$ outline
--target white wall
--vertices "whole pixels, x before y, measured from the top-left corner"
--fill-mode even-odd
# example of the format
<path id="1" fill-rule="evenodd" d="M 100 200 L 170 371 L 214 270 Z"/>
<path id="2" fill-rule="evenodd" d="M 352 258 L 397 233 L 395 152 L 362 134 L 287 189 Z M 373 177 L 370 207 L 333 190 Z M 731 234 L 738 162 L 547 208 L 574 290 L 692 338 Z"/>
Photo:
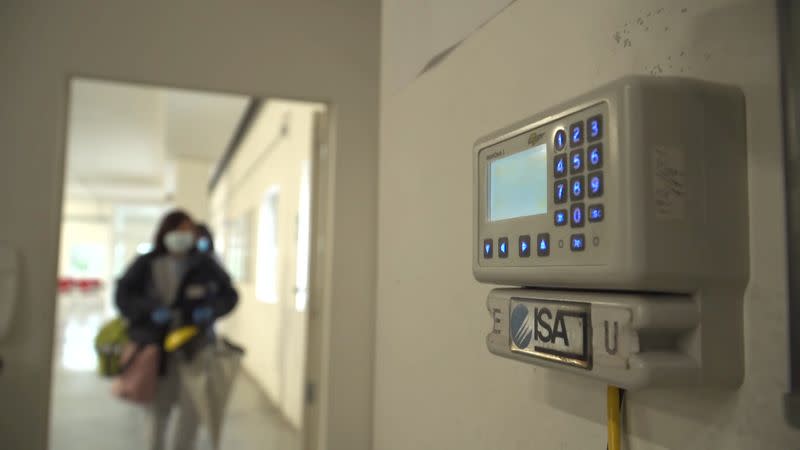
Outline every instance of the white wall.
<path id="1" fill-rule="evenodd" d="M 6 448 L 42 449 L 46 447 L 52 332 L 46 324 L 53 317 L 64 154 L 68 80 L 76 75 L 269 97 L 312 99 L 331 102 L 334 131 L 330 158 L 334 173 L 330 190 L 331 212 L 329 235 L 336 244 L 328 258 L 327 295 L 319 300 L 329 359 L 324 359 L 319 398 L 321 442 L 322 448 L 364 450 L 371 440 L 373 323 L 359 318 L 372 316 L 374 303 L 378 69 L 380 12 L 378 0 L 316 0 L 285 2 L 276 0 L 235 5 L 212 1 L 195 2 L 190 6 L 154 0 L 115 4 L 97 0 L 47 2 L 10 0 L 0 4 L 0 121 L 0 212 L 0 236 L 12 243 L 22 254 L 22 297 L 10 336 L 0 344 L 0 354 L 6 363 L 0 378 L 0 435 Z"/>
<path id="2" fill-rule="evenodd" d="M 214 162 L 209 160 L 193 158 L 176 158 L 174 162 L 175 166 L 175 183 L 174 204 L 189 213 L 195 221 L 206 222 L 209 218 L 208 184 L 210 179 L 210 175 Z"/>
<path id="3" fill-rule="evenodd" d="M 249 279 L 238 285 L 240 300 L 238 307 L 224 325 L 224 331 L 247 348 L 244 364 L 245 368 L 259 383 L 268 395 L 295 427 L 302 426 L 307 313 L 296 310 L 294 297 L 296 258 L 297 217 L 299 205 L 301 173 L 311 156 L 312 134 L 312 114 L 321 107 L 304 103 L 280 101 L 267 101 L 253 122 L 238 151 L 212 195 L 212 224 L 240 218 L 243 214 L 252 213 L 253 221 L 250 238 L 251 245 Z M 265 237 L 258 234 L 258 217 L 265 191 L 273 188 L 279 188 L 278 235 L 279 249 L 277 303 L 266 303 L 256 297 L 255 280 L 264 269 L 257 264 L 257 248 L 259 240 Z M 280 131 L 284 123 L 288 124 L 288 132 L 284 137 Z M 219 235 L 224 231 L 217 229 L 215 233 Z"/>
<path id="4" fill-rule="evenodd" d="M 685 2 L 625 0 L 608 1 L 576 0 L 562 2 L 519 0 L 470 38 L 444 62 L 398 93 L 382 91 L 379 199 L 378 286 L 374 449 L 378 450 L 411 449 L 597 449 L 605 447 L 605 386 L 596 382 L 491 356 L 486 349 L 485 336 L 491 324 L 484 303 L 490 287 L 476 283 L 471 275 L 472 146 L 476 138 L 625 74 L 684 75 L 740 85 L 746 94 L 748 120 L 751 276 L 745 302 L 746 380 L 738 391 L 721 393 L 673 391 L 631 393 L 627 402 L 627 448 L 638 450 L 675 449 L 798 449 L 800 434 L 784 425 L 781 403 L 787 385 L 785 232 L 775 10 L 772 2 L 723 0 Z M 393 71 L 398 61 L 388 49 L 414 29 L 395 24 L 395 14 L 384 14 L 382 78 Z M 413 15 L 414 2 L 387 0 L 384 11 L 404 10 L 399 19 Z"/>

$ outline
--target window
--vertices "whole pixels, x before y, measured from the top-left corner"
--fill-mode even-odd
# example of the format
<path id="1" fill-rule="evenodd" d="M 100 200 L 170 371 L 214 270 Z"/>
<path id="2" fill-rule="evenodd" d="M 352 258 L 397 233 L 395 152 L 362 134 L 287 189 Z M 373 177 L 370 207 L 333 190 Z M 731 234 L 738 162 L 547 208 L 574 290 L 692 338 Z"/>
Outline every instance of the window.
<path id="1" fill-rule="evenodd" d="M 256 296 L 258 300 L 268 303 L 278 303 L 278 262 L 279 254 L 278 227 L 280 190 L 278 186 L 273 186 L 267 190 L 263 198 L 259 214 L 258 235 L 257 270 L 256 283 Z"/>
<path id="2" fill-rule="evenodd" d="M 295 307 L 298 312 L 305 311 L 307 305 L 308 297 L 309 255 L 310 248 L 309 244 L 310 224 L 310 193 L 309 166 L 307 161 L 303 166 L 300 183 L 300 190 L 297 221 L 296 264 L 295 297 Z"/>
<path id="3" fill-rule="evenodd" d="M 225 253 L 225 263 L 233 279 L 240 283 L 248 281 L 250 276 L 249 266 L 250 256 L 250 238 L 252 217 L 252 213 L 248 211 L 237 219 L 229 223 L 227 227 L 227 234 L 229 241 Z"/>
<path id="4" fill-rule="evenodd" d="M 70 247 L 68 274 L 77 277 L 102 277 L 105 273 L 107 269 L 106 253 L 106 247 L 101 243 L 80 243 L 74 244 Z"/>

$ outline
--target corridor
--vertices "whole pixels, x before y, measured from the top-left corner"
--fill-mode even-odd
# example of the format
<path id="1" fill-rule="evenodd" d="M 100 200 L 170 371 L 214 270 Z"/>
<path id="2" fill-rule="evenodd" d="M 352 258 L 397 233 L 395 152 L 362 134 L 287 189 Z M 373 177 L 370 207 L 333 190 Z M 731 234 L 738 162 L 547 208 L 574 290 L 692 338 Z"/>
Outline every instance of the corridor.
<path id="1" fill-rule="evenodd" d="M 110 394 L 110 381 L 98 376 L 95 371 L 92 343 L 98 327 L 104 319 L 103 292 L 92 295 L 75 294 L 60 296 L 53 386 L 53 400 L 51 420 L 50 450 L 75 450 L 92 449 L 115 450 L 140 450 L 145 448 L 146 417 L 142 408 L 121 402 Z M 222 449 L 251 450 L 292 450 L 300 448 L 299 433 L 290 426 L 252 380 L 241 373 L 236 382 L 228 409 Z M 198 450 L 212 450 L 205 431 L 201 429 Z"/>

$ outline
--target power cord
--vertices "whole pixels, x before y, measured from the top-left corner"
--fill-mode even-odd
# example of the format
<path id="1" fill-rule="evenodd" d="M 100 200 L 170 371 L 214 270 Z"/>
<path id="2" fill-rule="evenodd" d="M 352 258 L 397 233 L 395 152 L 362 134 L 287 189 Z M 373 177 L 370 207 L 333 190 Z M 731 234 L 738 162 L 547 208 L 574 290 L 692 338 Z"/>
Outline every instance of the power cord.
<path id="1" fill-rule="evenodd" d="M 608 385 L 607 390 L 607 405 L 608 427 L 608 437 L 607 450 L 621 450 L 621 441 L 620 437 L 621 431 L 621 422 L 620 418 L 622 415 L 625 391 L 615 386 Z"/>

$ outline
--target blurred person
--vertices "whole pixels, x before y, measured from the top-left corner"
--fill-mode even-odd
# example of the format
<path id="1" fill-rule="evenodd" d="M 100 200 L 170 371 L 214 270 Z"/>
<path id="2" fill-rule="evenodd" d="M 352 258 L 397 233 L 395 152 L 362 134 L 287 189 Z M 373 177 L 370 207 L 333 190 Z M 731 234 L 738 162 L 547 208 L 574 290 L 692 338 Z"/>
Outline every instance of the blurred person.
<path id="1" fill-rule="evenodd" d="M 202 223 L 196 224 L 196 234 L 197 238 L 196 243 L 196 248 L 198 252 L 207 253 L 211 255 L 215 255 L 215 247 L 213 237 L 213 235 L 207 225 Z"/>
<path id="2" fill-rule="evenodd" d="M 187 213 L 176 209 L 162 219 L 155 236 L 152 251 L 137 258 L 119 280 L 115 299 L 120 312 L 128 321 L 128 337 L 137 345 L 157 344 L 161 349 L 168 333 L 180 326 L 189 324 L 196 325 L 200 331 L 193 345 L 195 351 L 201 350 L 204 343 L 213 344 L 213 325 L 217 319 L 229 313 L 238 302 L 238 295 L 225 271 L 209 253 L 197 251 L 198 236 L 195 224 Z M 175 450 L 190 450 L 195 448 L 198 426 L 198 412 L 181 384 L 179 373 L 182 354 L 161 351 L 160 375 L 155 400 L 148 407 L 152 420 L 148 446 L 150 450 L 164 450 L 166 441 L 166 432 L 172 410 L 177 409 L 178 417 L 175 432 L 174 446 Z"/>

